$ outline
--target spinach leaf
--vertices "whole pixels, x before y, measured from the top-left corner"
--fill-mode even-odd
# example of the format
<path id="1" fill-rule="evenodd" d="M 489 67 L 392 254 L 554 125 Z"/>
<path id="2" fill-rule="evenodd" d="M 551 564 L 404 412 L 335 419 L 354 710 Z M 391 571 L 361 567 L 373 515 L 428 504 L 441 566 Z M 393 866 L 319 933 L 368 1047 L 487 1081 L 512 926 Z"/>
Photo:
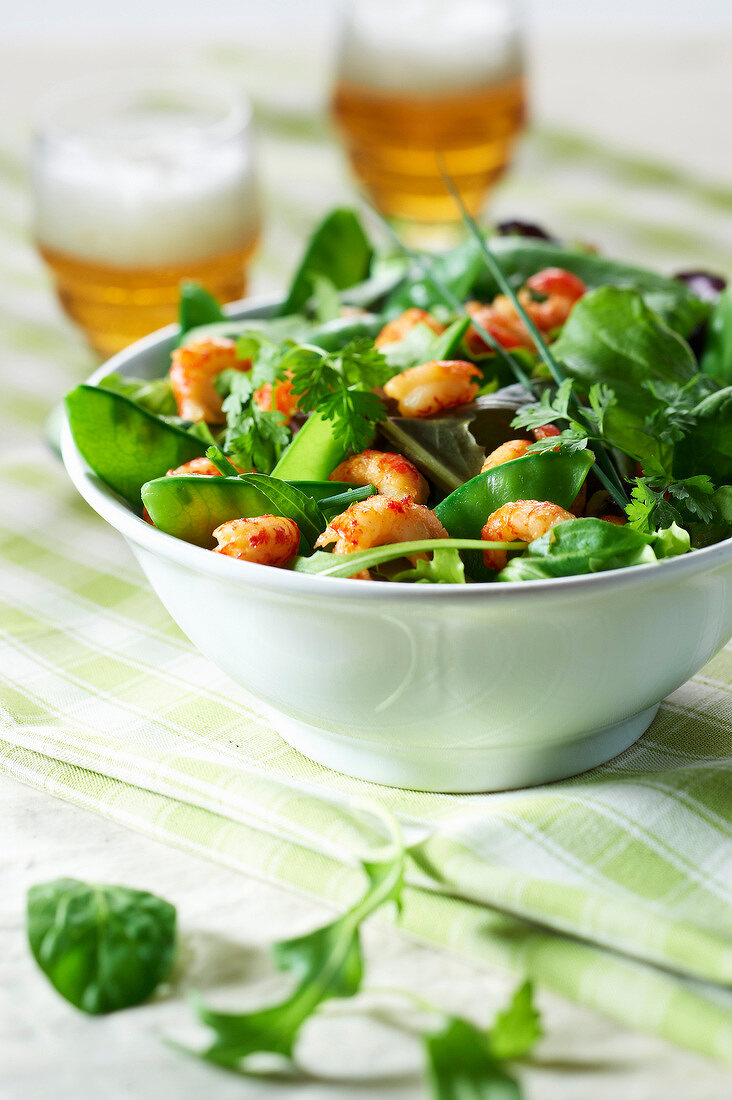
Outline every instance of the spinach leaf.
<path id="1" fill-rule="evenodd" d="M 341 316 L 341 305 L 340 296 L 337 288 L 330 278 L 318 272 L 314 272 L 311 276 L 311 283 L 313 292 L 311 297 L 308 301 L 308 309 L 317 323 L 326 323 Z"/>
<path id="2" fill-rule="evenodd" d="M 405 858 L 404 851 L 402 847 L 388 860 L 362 863 L 369 883 L 361 899 L 340 918 L 314 932 L 275 945 L 274 956 L 279 967 L 294 974 L 298 980 L 294 992 L 281 1003 L 258 1011 L 238 1014 L 215 1012 L 199 1002 L 197 1009 L 198 1019 L 214 1031 L 214 1040 L 200 1055 L 204 1059 L 233 1070 L 240 1070 L 244 1059 L 257 1052 L 272 1052 L 287 1057 L 291 1056 L 301 1026 L 323 1001 L 332 998 L 351 997 L 359 990 L 363 971 L 360 931 L 362 922 L 384 904 L 391 901 L 399 905 L 403 887 Z"/>
<path id="3" fill-rule="evenodd" d="M 403 281 L 408 265 L 408 260 L 403 255 L 386 255 L 373 258 L 370 275 L 364 281 L 342 291 L 340 297 L 342 304 L 364 309 L 374 308 Z"/>
<path id="4" fill-rule="evenodd" d="M 682 336 L 687 336 L 705 320 L 709 312 L 709 304 L 701 301 L 683 283 L 651 271 L 598 255 L 563 247 L 554 243 L 522 237 L 501 236 L 490 239 L 490 246 L 504 273 L 515 287 L 521 286 L 531 275 L 547 267 L 559 267 L 575 273 L 591 289 L 609 285 L 634 289 L 642 295 L 648 305 Z M 498 283 L 484 265 L 476 241 L 469 239 L 434 261 L 431 270 L 457 297 L 463 299 L 470 295 L 483 301 L 491 301 L 499 291 Z M 430 279 L 417 270 L 414 278 L 395 290 L 387 301 L 387 311 L 393 315 L 412 305 L 428 309 L 444 302 L 443 295 Z"/>
<path id="5" fill-rule="evenodd" d="M 708 324 L 705 342 L 700 361 L 701 370 L 724 385 L 732 384 L 732 288 L 728 287 L 724 290 L 713 308 Z"/>
<path id="6" fill-rule="evenodd" d="M 674 474 L 680 478 L 689 477 L 704 470 L 718 485 L 732 481 L 732 384 L 706 397 L 693 409 L 694 425 L 676 447 L 674 461 Z"/>
<path id="7" fill-rule="evenodd" d="M 175 951 L 176 915 L 174 906 L 153 894 L 120 886 L 90 885 L 75 879 L 60 879 L 30 888 L 27 900 L 27 933 L 33 956 L 56 990 L 73 1005 L 89 1014 L 102 1014 L 138 1004 L 145 1000 L 170 971 Z"/>
<path id="8" fill-rule="evenodd" d="M 128 398 L 144 409 L 155 414 L 165 416 L 177 416 L 177 408 L 171 385 L 168 377 L 147 380 L 124 376 L 113 372 L 106 376 L 96 385 L 100 388 L 120 394 Z"/>
<path id="9" fill-rule="evenodd" d="M 589 293 L 577 302 L 552 350 L 555 356 L 563 362 L 568 373 L 577 380 L 585 393 L 596 383 L 603 383 L 612 389 L 620 406 L 645 416 L 654 403 L 647 382 L 686 384 L 697 374 L 697 365 L 689 345 L 649 309 L 637 291 L 607 286 Z"/>
<path id="10" fill-rule="evenodd" d="M 426 1036 L 423 1041 L 427 1057 L 427 1067 L 432 1096 L 437 1100 L 455 1100 L 459 1097 L 468 1100 L 521 1100 L 522 1090 L 516 1080 L 492 1053 L 486 1033 L 467 1020 L 459 1017 L 448 1017 L 443 1030 Z"/>
<path id="11" fill-rule="evenodd" d="M 313 277 L 319 275 L 328 278 L 339 291 L 364 280 L 368 275 L 372 257 L 372 249 L 357 214 L 347 207 L 330 211 L 313 233 L 293 278 L 287 297 L 277 313 L 281 316 L 301 312 L 306 305 L 313 291 Z"/>
<path id="12" fill-rule="evenodd" d="M 180 290 L 179 307 L 180 341 L 191 330 L 199 326 L 225 321 L 225 315 L 217 299 L 198 283 L 191 281 L 183 282 Z"/>
<path id="13" fill-rule="evenodd" d="M 379 430 L 394 447 L 417 466 L 441 490 L 450 493 L 468 480 L 479 474 L 485 457 L 483 449 L 479 446 L 470 430 L 472 416 L 427 419 L 409 418 L 389 418 L 379 426 Z"/>
<path id="14" fill-rule="evenodd" d="M 301 539 L 300 547 L 301 553 L 312 548 L 316 540 L 327 525 L 321 509 L 314 499 L 287 482 L 264 474 L 253 473 L 241 476 L 240 480 L 257 490 L 269 501 L 274 514 L 284 516 L 295 521 L 300 531 Z"/>
<path id="15" fill-rule="evenodd" d="M 558 524 L 543 536 L 531 543 L 522 556 L 511 559 L 497 577 L 497 581 L 523 581 L 586 574 L 657 561 L 652 546 L 654 536 L 645 535 L 629 526 L 620 526 L 593 518 L 569 520 Z"/>

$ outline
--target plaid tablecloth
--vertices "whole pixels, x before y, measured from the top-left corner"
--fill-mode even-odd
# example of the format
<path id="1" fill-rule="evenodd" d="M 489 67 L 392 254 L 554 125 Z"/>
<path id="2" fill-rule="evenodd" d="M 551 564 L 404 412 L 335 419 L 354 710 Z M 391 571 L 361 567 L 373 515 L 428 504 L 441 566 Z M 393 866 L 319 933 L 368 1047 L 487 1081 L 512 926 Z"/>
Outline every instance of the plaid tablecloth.
<path id="1" fill-rule="evenodd" d="M 90 371 L 95 362 L 59 315 L 29 241 L 25 164 L 20 141 L 0 149 L 0 300 L 2 455 L 0 469 L 0 766 L 11 775 L 157 837 L 339 904 L 356 889 L 355 853 L 376 836 L 352 811 L 353 798 L 366 799 L 398 815 L 414 848 L 402 927 L 410 934 L 517 973 L 624 1022 L 710 1055 L 732 1059 L 731 825 L 732 651 L 726 651 L 665 702 L 647 735 L 615 761 L 583 777 L 529 791 L 479 796 L 448 796 L 395 791 L 345 778 L 308 761 L 283 744 L 250 698 L 193 650 L 147 587 L 122 542 L 77 496 L 41 437 L 45 419 L 65 390 Z M 496 214 L 529 216 L 628 256 L 666 267 L 724 263 L 723 219 L 732 209 L 732 196 L 567 135 L 536 132 L 526 142 L 516 170 L 497 197 Z M 349 192 L 340 157 L 318 112 L 286 110 L 261 99 L 257 102 L 269 228 L 254 282 L 258 290 L 281 286 L 308 223 Z M 219 68 L 237 58 L 216 56 L 201 64 Z"/>

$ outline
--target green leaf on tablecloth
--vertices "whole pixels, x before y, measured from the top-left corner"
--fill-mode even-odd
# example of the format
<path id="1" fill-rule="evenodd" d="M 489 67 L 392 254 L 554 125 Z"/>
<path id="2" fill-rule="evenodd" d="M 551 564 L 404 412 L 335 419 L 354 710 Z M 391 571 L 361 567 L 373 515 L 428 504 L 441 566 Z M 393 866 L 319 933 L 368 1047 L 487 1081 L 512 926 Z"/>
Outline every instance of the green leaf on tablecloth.
<path id="1" fill-rule="evenodd" d="M 172 905 L 151 893 L 114 885 L 89 885 L 76 879 L 59 879 L 30 888 L 27 901 L 27 929 L 30 946 L 36 961 L 58 992 L 75 1007 L 90 1014 L 101 1014 L 136 1005 L 146 1000 L 171 969 L 175 949 L 176 911 Z"/>

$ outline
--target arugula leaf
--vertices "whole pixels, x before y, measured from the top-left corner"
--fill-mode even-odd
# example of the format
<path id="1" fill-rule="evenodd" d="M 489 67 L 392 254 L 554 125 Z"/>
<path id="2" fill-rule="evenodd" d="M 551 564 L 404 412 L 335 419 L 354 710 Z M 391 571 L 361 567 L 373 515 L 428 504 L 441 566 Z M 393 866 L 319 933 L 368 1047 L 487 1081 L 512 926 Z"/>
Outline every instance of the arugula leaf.
<path id="1" fill-rule="evenodd" d="M 198 1056 L 232 1070 L 241 1070 L 243 1060 L 253 1053 L 270 1051 L 291 1058 L 300 1027 L 321 1003 L 327 999 L 353 996 L 360 987 L 363 969 L 359 927 L 373 912 L 391 900 L 399 905 L 404 882 L 405 854 L 402 847 L 389 860 L 364 862 L 362 866 L 368 878 L 368 885 L 361 899 L 341 917 L 314 932 L 275 945 L 274 956 L 279 967 L 294 974 L 297 980 L 295 991 L 281 1003 L 256 1012 L 237 1014 L 215 1012 L 199 1002 L 196 1008 L 198 1018 L 215 1032 L 213 1042 Z"/>
<path id="2" fill-rule="evenodd" d="M 507 1007 L 498 1013 L 489 1032 L 489 1046 L 494 1057 L 500 1059 L 512 1059 L 520 1057 L 529 1051 L 543 1035 L 540 1015 L 533 1002 L 533 987 L 531 981 L 526 981 L 516 989 Z"/>
<path id="3" fill-rule="evenodd" d="M 442 1030 L 424 1037 L 424 1045 L 427 1057 L 427 1069 L 432 1095 L 436 1100 L 521 1100 L 522 1092 L 518 1083 L 493 1055 L 486 1034 L 469 1021 L 458 1017 L 448 1017 Z"/>
<path id="4" fill-rule="evenodd" d="M 394 582 L 437 583 L 449 583 L 466 584 L 463 562 L 457 549 L 453 547 L 448 548 L 435 550 L 430 560 L 417 560 L 413 568 L 399 573 L 390 579 Z"/>
<path id="5" fill-rule="evenodd" d="M 460 538 L 451 538 L 414 541 L 375 547 L 367 550 L 346 554 L 340 554 L 317 551 L 309 557 L 296 557 L 289 567 L 297 572 L 334 577 L 350 577 L 362 570 L 371 568 L 412 554 L 452 549 L 483 551 L 490 547 L 515 550 L 524 548 L 525 544 L 521 542 L 489 542 L 476 539 Z"/>
<path id="6" fill-rule="evenodd" d="M 75 1007 L 90 1014 L 102 1014 L 138 1004 L 145 1000 L 168 974 L 173 963 L 176 932 L 176 910 L 168 902 L 150 893 L 112 885 L 90 885 L 75 879 L 58 879 L 30 888 L 27 899 L 27 933 L 33 956 L 56 990 Z"/>

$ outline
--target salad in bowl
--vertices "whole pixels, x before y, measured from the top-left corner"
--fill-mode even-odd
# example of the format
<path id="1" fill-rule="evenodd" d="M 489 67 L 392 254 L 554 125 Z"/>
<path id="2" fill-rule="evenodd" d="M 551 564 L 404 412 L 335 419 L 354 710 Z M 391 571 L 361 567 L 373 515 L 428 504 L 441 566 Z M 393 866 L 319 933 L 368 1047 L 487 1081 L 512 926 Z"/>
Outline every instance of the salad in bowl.
<path id="1" fill-rule="evenodd" d="M 94 387 L 80 386 L 66 397 L 71 430 L 80 452 L 100 477 L 161 531 L 239 560 L 303 572 L 393 583 L 513 583 L 649 564 L 722 539 L 732 534 L 732 358 L 725 359 L 732 304 L 720 278 L 693 272 L 673 279 L 514 230 L 483 245 L 472 238 L 445 256 L 377 258 L 355 213 L 337 209 L 315 231 L 284 303 L 266 320 L 230 320 L 199 286 L 184 288 L 180 337 L 164 376 L 153 382 L 107 375 Z"/>
<path id="2" fill-rule="evenodd" d="M 513 222 L 485 238 L 477 233 L 443 256 L 376 253 L 354 211 L 338 209 L 316 228 L 283 301 L 243 302 L 224 311 L 200 286 L 184 286 L 179 323 L 126 349 L 68 395 L 63 459 L 85 499 L 124 535 L 170 614 L 200 649 L 260 700 L 275 727 L 292 744 L 321 763 L 362 778 L 430 791 L 498 790 L 575 774 L 619 753 L 649 725 L 660 701 L 702 667 L 729 638 L 732 624 L 732 299 L 721 278 L 697 271 L 670 277 L 551 240 L 534 227 Z"/>

